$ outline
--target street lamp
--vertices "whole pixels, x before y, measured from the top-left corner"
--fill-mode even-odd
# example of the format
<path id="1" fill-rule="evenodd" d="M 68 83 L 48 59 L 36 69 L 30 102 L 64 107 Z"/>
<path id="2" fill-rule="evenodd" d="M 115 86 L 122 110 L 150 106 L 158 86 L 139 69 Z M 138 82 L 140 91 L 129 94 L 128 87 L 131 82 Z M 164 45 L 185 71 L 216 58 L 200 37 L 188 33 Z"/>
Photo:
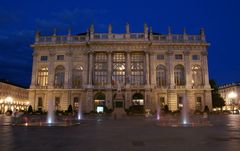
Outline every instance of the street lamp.
<path id="1" fill-rule="evenodd" d="M 231 91 L 228 95 L 228 97 L 231 101 L 230 105 L 231 103 L 232 106 L 232 110 L 234 114 L 234 100 L 237 96 L 237 93 L 236 93 L 232 91 L 232 93 Z"/>

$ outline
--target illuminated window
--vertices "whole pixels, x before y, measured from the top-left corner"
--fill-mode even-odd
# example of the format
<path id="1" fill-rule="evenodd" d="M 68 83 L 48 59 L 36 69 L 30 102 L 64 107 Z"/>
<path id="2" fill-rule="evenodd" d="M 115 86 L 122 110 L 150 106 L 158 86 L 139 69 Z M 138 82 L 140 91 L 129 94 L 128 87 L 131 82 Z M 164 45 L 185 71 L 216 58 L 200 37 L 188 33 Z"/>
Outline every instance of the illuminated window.
<path id="1" fill-rule="evenodd" d="M 37 85 L 42 86 L 47 86 L 48 84 L 48 68 L 46 67 L 41 68 L 38 72 L 37 83 Z"/>
<path id="2" fill-rule="evenodd" d="M 160 105 L 159 103 L 160 107 L 161 108 L 163 109 L 165 104 L 165 98 L 164 97 L 160 97 Z"/>
<path id="3" fill-rule="evenodd" d="M 143 106 L 144 104 L 144 98 L 142 94 L 140 93 L 135 93 L 132 98 L 132 105 L 135 106 Z"/>
<path id="4" fill-rule="evenodd" d="M 55 75 L 54 84 L 55 88 L 63 88 L 64 86 L 64 82 L 65 72 L 65 68 L 61 65 L 60 65 L 56 67 L 55 71 Z"/>
<path id="5" fill-rule="evenodd" d="M 202 75 L 202 71 L 200 66 L 198 65 L 193 65 L 192 68 L 192 82 L 194 86 L 199 86 L 203 84 Z"/>
<path id="6" fill-rule="evenodd" d="M 60 97 L 55 97 L 55 106 L 56 110 L 60 110 Z"/>
<path id="7" fill-rule="evenodd" d="M 83 67 L 81 66 L 79 66 L 73 69 L 72 86 L 74 88 L 81 88 L 83 84 Z"/>
<path id="8" fill-rule="evenodd" d="M 112 79 L 113 77 L 112 81 L 113 79 L 113 84 L 117 84 L 118 82 L 124 84 L 125 84 L 125 54 L 123 53 L 114 53 L 113 56 L 113 75 Z"/>
<path id="9" fill-rule="evenodd" d="M 176 64 L 174 71 L 174 76 L 175 84 L 178 85 L 176 86 L 185 85 L 185 71 L 183 65 L 179 65 L 181 64 L 177 65 Z"/>
<path id="10" fill-rule="evenodd" d="M 73 104 L 74 110 L 77 110 L 79 105 L 79 98 L 78 97 L 74 97 Z"/>
<path id="11" fill-rule="evenodd" d="M 201 97 L 197 97 L 196 100 L 196 110 L 201 111 L 202 109 L 202 98 Z"/>
<path id="12" fill-rule="evenodd" d="M 161 65 L 158 65 L 156 69 L 156 76 L 157 86 L 165 86 L 166 84 L 166 70 L 165 66 Z"/>
<path id="13" fill-rule="evenodd" d="M 131 56 L 131 84 L 143 85 L 144 83 L 144 54 L 142 53 L 132 53 Z"/>
<path id="14" fill-rule="evenodd" d="M 182 96 L 178 96 L 177 100 L 177 104 L 178 110 L 181 110 L 183 107 L 183 97 Z"/>
<path id="15" fill-rule="evenodd" d="M 96 53 L 95 55 L 94 74 L 94 84 L 97 85 L 103 85 L 107 83 L 107 68 L 108 70 L 107 54 L 105 53 Z"/>

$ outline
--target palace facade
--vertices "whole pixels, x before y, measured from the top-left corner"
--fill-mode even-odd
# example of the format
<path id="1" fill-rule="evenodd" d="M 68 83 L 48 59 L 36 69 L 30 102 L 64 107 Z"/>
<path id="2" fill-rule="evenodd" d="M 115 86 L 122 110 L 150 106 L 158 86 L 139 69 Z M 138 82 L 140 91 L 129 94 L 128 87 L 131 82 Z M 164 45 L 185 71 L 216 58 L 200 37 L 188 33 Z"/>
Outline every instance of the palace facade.
<path id="1" fill-rule="evenodd" d="M 9 110 L 13 111 L 18 110 L 27 110 L 28 104 L 29 106 L 28 96 L 29 96 L 27 88 L 17 85 L 6 80 L 0 80 L 0 114 L 7 112 Z"/>
<path id="2" fill-rule="evenodd" d="M 225 107 L 224 105 L 223 110 L 227 110 L 231 111 L 240 110 L 240 82 L 236 82 L 234 83 L 227 84 L 220 86 L 219 87 L 219 92 L 221 96 L 224 99 L 225 103 Z"/>
<path id="3" fill-rule="evenodd" d="M 113 100 L 115 99 L 117 90 L 120 90 L 124 95 L 124 110 L 132 106 L 144 106 L 145 109 L 151 109 L 151 111 L 156 111 L 157 106 L 163 107 L 167 104 L 170 111 L 176 111 L 182 107 L 183 98 L 185 98 L 189 107 L 192 111 L 198 110 L 202 111 L 205 105 L 212 109 L 211 90 L 209 83 L 207 50 L 209 45 L 205 39 L 205 34 L 203 28 L 198 35 L 187 34 L 185 29 L 182 34 L 172 34 L 170 27 L 167 34 L 163 34 L 152 32 L 145 23 L 143 33 L 134 33 L 130 32 L 129 23 L 125 27 L 126 32 L 121 34 L 112 33 L 112 26 L 109 25 L 107 33 L 96 33 L 92 24 L 87 32 L 76 35 L 72 35 L 70 29 L 67 35 L 60 36 L 54 31 L 53 35 L 47 36 L 42 36 L 38 31 L 35 36 L 35 42 L 32 46 L 33 50 L 33 57 L 32 80 L 29 93 L 29 97 L 33 109 L 38 110 L 47 110 L 48 106 L 48 101 L 53 101 L 57 110 L 66 110 L 70 104 L 76 109 L 81 102 L 83 112 L 95 111 L 98 104 L 114 110 Z"/>

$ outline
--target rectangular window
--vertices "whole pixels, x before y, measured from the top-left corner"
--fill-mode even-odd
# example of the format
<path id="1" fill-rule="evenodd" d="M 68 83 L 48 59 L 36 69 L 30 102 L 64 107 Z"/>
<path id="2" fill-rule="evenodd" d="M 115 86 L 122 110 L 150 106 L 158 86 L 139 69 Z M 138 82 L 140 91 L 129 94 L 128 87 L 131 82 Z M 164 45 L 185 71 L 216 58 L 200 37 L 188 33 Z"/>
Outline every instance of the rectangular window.
<path id="1" fill-rule="evenodd" d="M 56 110 L 59 110 L 60 108 L 60 97 L 55 97 L 55 104 Z"/>
<path id="2" fill-rule="evenodd" d="M 57 60 L 64 60 L 64 55 L 57 55 Z"/>
<path id="3" fill-rule="evenodd" d="M 192 60 L 200 60 L 200 56 L 198 55 L 192 55 Z"/>
<path id="4" fill-rule="evenodd" d="M 40 60 L 41 58 L 41 61 L 47 61 L 48 60 L 48 56 L 41 56 Z"/>
<path id="5" fill-rule="evenodd" d="M 182 54 L 176 54 L 175 57 L 176 60 L 182 60 L 183 58 Z"/>
<path id="6" fill-rule="evenodd" d="M 79 104 L 78 104 L 79 102 L 79 98 L 78 97 L 74 97 L 73 104 L 74 109 L 76 110 L 78 108 Z"/>
<path id="7" fill-rule="evenodd" d="M 164 54 L 157 54 L 157 60 L 164 60 Z"/>
<path id="8" fill-rule="evenodd" d="M 43 102 L 42 97 L 38 97 L 38 108 L 44 107 L 43 106 Z"/>

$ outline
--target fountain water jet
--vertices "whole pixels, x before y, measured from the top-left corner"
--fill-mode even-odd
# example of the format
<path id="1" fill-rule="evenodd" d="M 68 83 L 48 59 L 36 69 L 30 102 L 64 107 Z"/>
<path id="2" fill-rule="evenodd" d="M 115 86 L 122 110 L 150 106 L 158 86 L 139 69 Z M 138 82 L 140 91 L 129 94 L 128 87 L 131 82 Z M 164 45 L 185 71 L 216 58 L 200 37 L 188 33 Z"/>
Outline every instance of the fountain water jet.
<path id="1" fill-rule="evenodd" d="M 55 122 L 54 109 L 54 101 L 50 100 L 48 100 L 48 107 L 47 122 L 49 124 L 51 124 Z"/>
<path id="2" fill-rule="evenodd" d="M 78 115 L 77 119 L 80 120 L 82 119 L 82 101 L 80 99 L 78 102 Z"/>
<path id="3" fill-rule="evenodd" d="M 184 125 L 189 124 L 190 120 L 189 122 L 189 115 L 188 106 L 188 102 L 186 96 L 186 94 L 184 94 L 182 102 L 183 105 L 181 113 L 182 124 L 186 124 Z"/>
<path id="4" fill-rule="evenodd" d="M 159 103 L 158 102 L 157 109 L 157 120 L 160 120 L 160 113 L 161 111 Z"/>

